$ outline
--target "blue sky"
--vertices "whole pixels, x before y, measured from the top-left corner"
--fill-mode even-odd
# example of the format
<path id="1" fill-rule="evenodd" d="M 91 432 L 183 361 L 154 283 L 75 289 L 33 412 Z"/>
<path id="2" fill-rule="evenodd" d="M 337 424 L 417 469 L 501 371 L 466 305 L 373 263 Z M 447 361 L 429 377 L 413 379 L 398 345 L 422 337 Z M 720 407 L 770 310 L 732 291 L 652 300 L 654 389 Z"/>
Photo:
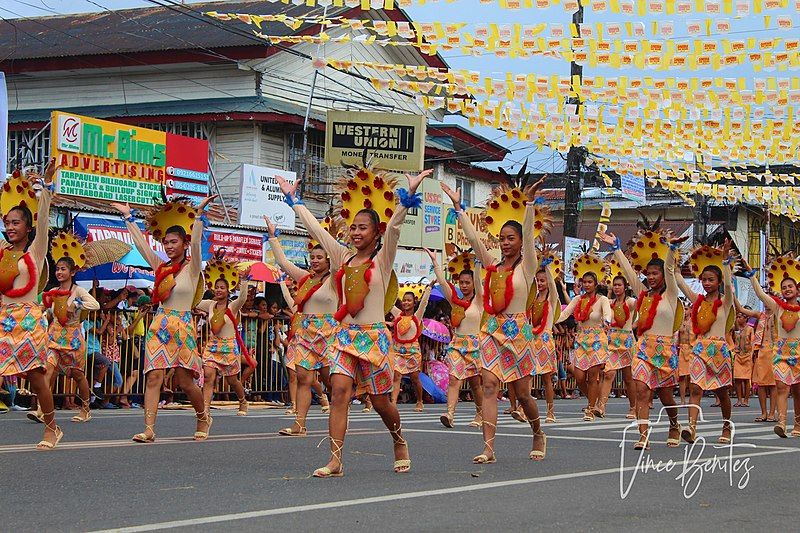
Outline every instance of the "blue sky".
<path id="1" fill-rule="evenodd" d="M 478 0 L 459 0 L 451 3 L 439 2 L 408 8 L 412 20 L 423 22 L 437 21 L 446 22 L 465 22 L 469 24 L 492 22 L 533 24 L 541 22 L 564 24 L 566 29 L 572 17 L 559 5 L 546 9 L 502 10 L 495 4 L 480 4 Z M 478 70 L 485 76 L 504 78 L 507 72 L 542 75 L 568 75 L 569 64 L 561 60 L 544 58 L 526 59 L 500 59 L 492 55 L 466 56 L 459 51 L 442 53 L 452 68 Z M 10 18 L 17 16 L 43 16 L 68 13 L 100 11 L 96 4 L 113 9 L 153 5 L 143 0 L 3 0 L 0 10 L 0 16 Z M 715 18 L 730 18 L 732 32 L 724 37 L 735 38 L 797 37 L 800 19 L 791 0 L 789 8 L 755 14 L 739 19 L 723 14 Z M 549 150 L 539 151 L 531 143 L 505 138 L 504 133 L 492 128 L 474 128 L 480 134 L 510 148 L 512 152 L 503 166 L 516 165 L 527 158 L 533 170 L 555 172 L 564 168 L 560 155 Z M 687 15 L 632 17 L 620 14 L 596 13 L 587 8 L 585 15 L 586 23 L 642 21 L 647 35 L 651 39 L 651 21 L 673 21 L 675 25 L 674 39 L 686 38 L 686 20 L 703 20 L 713 16 L 703 13 L 694 13 Z M 754 70 L 748 65 L 723 71 L 670 71 L 659 73 L 634 69 L 617 70 L 584 68 L 584 74 L 591 76 L 626 76 L 680 77 L 691 76 L 754 77 Z M 764 30 L 764 15 L 772 16 L 772 28 L 778 15 L 792 15 L 796 28 L 787 32 L 774 29 Z M 761 72 L 757 76 L 797 76 L 796 72 Z M 468 125 L 465 120 L 451 116 L 448 121 Z M 716 39 L 703 35 L 697 38 Z"/>

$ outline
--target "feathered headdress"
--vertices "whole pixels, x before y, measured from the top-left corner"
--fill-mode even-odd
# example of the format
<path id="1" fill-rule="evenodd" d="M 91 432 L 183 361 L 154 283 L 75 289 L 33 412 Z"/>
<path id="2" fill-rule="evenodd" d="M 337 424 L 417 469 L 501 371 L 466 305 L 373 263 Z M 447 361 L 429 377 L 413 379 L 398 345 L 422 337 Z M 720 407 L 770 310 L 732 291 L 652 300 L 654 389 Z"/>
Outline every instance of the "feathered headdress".
<path id="1" fill-rule="evenodd" d="M 527 173 L 527 160 L 515 176 L 509 175 L 503 168 L 499 169 L 507 181 L 494 188 L 484 210 L 482 218 L 489 234 L 494 237 L 498 237 L 503 225 L 510 220 L 516 221 L 522 224 L 524 218 L 526 198 L 524 191 L 532 178 L 532 174 Z M 538 239 L 545 234 L 550 232 L 553 225 L 553 217 L 549 208 L 541 204 L 536 204 L 535 209 L 534 233 L 533 238 Z"/>
<path id="2" fill-rule="evenodd" d="M 187 197 L 176 197 L 170 200 L 165 200 L 161 203 L 154 205 L 146 211 L 145 219 L 149 233 L 157 240 L 161 241 L 170 227 L 177 226 L 183 228 L 187 235 L 190 236 L 194 222 L 198 215 L 197 209 Z"/>
<path id="3" fill-rule="evenodd" d="M 598 283 L 603 283 L 607 277 L 607 265 L 599 256 L 592 252 L 586 251 L 573 259 L 571 267 L 571 271 L 576 281 L 581 279 L 586 273 L 593 273 L 596 277 Z"/>
<path id="4" fill-rule="evenodd" d="M 344 230 L 344 222 L 340 217 L 336 217 L 331 214 L 327 214 L 320 222 L 320 225 L 332 236 L 338 241 L 344 241 L 346 237 Z M 308 250 L 311 251 L 319 242 L 314 239 L 310 239 L 308 245 Z"/>
<path id="5" fill-rule="evenodd" d="M 456 254 L 448 261 L 445 274 L 452 280 L 455 281 L 461 272 L 466 270 L 470 270 L 474 271 L 476 257 L 471 248 L 467 250 L 460 250 L 456 245 L 450 245 L 459 252 Z"/>
<path id="6" fill-rule="evenodd" d="M 557 252 L 553 248 L 549 246 L 538 251 L 540 262 L 548 258 L 551 260 L 547 267 L 553 279 L 558 279 L 563 276 L 564 273 L 562 260 Z"/>
<path id="7" fill-rule="evenodd" d="M 15 170 L 11 177 L 2 186 L 2 192 L 0 192 L 0 216 L 4 217 L 11 210 L 16 207 L 25 207 L 32 213 L 34 226 L 38 218 L 38 199 L 32 181 L 27 178 L 22 176 L 19 170 Z"/>
<path id="8" fill-rule="evenodd" d="M 225 258 L 226 249 L 222 248 L 215 251 L 214 256 L 208 261 L 204 270 L 204 275 L 207 289 L 213 289 L 217 281 L 221 279 L 227 281 L 230 291 L 234 291 L 239 286 L 240 280 L 240 274 L 236 263 Z"/>
<path id="9" fill-rule="evenodd" d="M 668 229 L 660 227 L 662 218 L 660 215 L 653 224 L 641 211 L 642 221 L 637 222 L 638 231 L 629 244 L 630 248 L 628 252 L 631 264 L 637 272 L 641 272 L 645 270 L 648 263 L 653 259 L 663 259 L 667 258 L 670 252 L 669 241 L 672 235 L 672 231 Z"/>
<path id="10" fill-rule="evenodd" d="M 621 276 L 627 280 L 627 277 L 622 269 L 620 264 L 614 257 L 613 253 L 607 255 L 604 259 L 606 265 L 606 269 L 608 273 L 607 282 L 606 284 L 610 285 L 616 277 Z"/>
<path id="11" fill-rule="evenodd" d="M 688 261 L 691 272 L 694 277 L 699 278 L 704 269 L 709 266 L 715 266 L 722 271 L 725 258 L 721 249 L 705 244 L 694 247 L 690 253 Z"/>

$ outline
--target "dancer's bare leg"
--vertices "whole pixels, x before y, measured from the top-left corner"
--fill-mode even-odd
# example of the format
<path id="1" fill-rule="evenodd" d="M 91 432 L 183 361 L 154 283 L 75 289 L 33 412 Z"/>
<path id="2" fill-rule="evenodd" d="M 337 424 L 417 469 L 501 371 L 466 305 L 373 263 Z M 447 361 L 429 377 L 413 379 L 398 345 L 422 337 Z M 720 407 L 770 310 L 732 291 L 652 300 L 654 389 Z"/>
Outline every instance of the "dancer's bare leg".
<path id="1" fill-rule="evenodd" d="M 211 423 L 211 419 L 209 416 L 204 404 L 203 393 L 197 384 L 195 384 L 193 374 L 188 370 L 184 368 L 175 368 L 174 379 L 177 381 L 178 385 L 187 397 L 194 408 L 197 416 L 196 432 L 201 432 L 208 433 Z"/>
<path id="2" fill-rule="evenodd" d="M 545 451 L 545 438 L 544 434 L 541 430 L 541 425 L 539 417 L 539 412 L 536 400 L 530 394 L 532 377 L 529 376 L 516 381 L 509 385 L 515 389 L 518 402 L 523 410 L 532 430 L 532 451 L 537 451 L 541 452 Z"/>
<path id="3" fill-rule="evenodd" d="M 393 377 L 393 386 L 391 396 L 391 402 L 395 405 L 397 405 L 399 395 L 401 391 L 401 385 L 402 375 L 399 371 L 395 370 Z"/>
<path id="4" fill-rule="evenodd" d="M 331 457 L 325 467 L 333 473 L 342 472 L 342 456 L 345 436 L 348 423 L 349 408 L 354 382 L 353 378 L 342 374 L 332 374 L 331 379 L 331 409 L 329 419 L 329 432 Z"/>
<path id="5" fill-rule="evenodd" d="M 497 394 L 501 384 L 499 379 L 492 373 L 482 369 L 483 399 L 483 404 L 482 408 L 483 420 L 482 431 L 484 442 L 484 447 L 481 455 L 483 455 L 491 461 L 495 458 L 493 446 L 494 444 L 498 414 L 498 407 Z"/>
<path id="6" fill-rule="evenodd" d="M 416 398 L 416 402 L 415 411 L 421 412 L 423 409 L 423 389 L 419 375 L 419 371 L 415 371 L 410 374 L 410 378 L 415 394 Z"/>
<path id="7" fill-rule="evenodd" d="M 392 436 L 395 461 L 410 459 L 408 445 L 402 435 L 400 415 L 396 405 L 392 402 L 389 394 L 375 395 L 370 394 L 370 398 L 375 411 L 380 415 L 382 420 Z M 409 469 L 404 467 L 395 470 L 396 472 L 405 471 Z"/>
<path id="8" fill-rule="evenodd" d="M 204 382 L 202 390 L 204 402 L 204 410 L 209 410 L 211 401 L 212 401 L 214 390 L 216 383 L 217 371 L 215 368 L 208 366 L 203 366 L 204 378 Z"/>
<path id="9" fill-rule="evenodd" d="M 468 378 L 468 382 L 471 389 L 476 411 L 474 422 L 482 424 L 483 418 L 483 412 L 484 394 L 480 374 L 472 377 Z"/>
<path id="10" fill-rule="evenodd" d="M 43 440 L 55 444 L 57 439 L 56 434 L 57 427 L 55 423 L 54 406 L 51 385 L 46 379 L 46 370 L 42 368 L 29 371 L 26 376 L 32 392 L 36 395 L 39 406 L 43 413 L 44 431 Z"/>

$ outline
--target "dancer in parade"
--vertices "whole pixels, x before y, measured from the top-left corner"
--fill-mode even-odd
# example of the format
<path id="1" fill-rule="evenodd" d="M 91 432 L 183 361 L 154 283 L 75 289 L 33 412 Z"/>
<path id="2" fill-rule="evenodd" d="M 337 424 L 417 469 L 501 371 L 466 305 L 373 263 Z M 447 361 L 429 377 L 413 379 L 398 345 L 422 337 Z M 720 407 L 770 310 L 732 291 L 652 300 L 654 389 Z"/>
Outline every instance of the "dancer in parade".
<path id="1" fill-rule="evenodd" d="M 691 308 L 680 301 L 679 305 L 684 305 L 684 319 L 676 335 L 675 341 L 677 346 L 679 358 L 678 366 L 679 384 L 679 395 L 682 406 L 688 402 L 690 394 L 690 370 L 692 358 L 692 345 Z"/>
<path id="2" fill-rule="evenodd" d="M 745 263 L 746 275 L 750 279 L 757 296 L 763 302 L 768 313 L 772 313 L 777 322 L 777 341 L 775 345 L 773 360 L 773 372 L 776 384 L 775 400 L 778 413 L 778 422 L 774 427 L 774 432 L 781 438 L 787 438 L 788 396 L 792 394 L 794 406 L 794 426 L 790 436 L 800 436 L 800 362 L 797 357 L 800 353 L 800 329 L 796 326 L 800 319 L 800 293 L 797 280 L 800 280 L 800 266 L 795 258 L 788 256 L 779 256 L 769 263 L 766 271 L 767 281 L 772 292 L 782 297 L 771 296 L 766 293 L 755 276 L 756 272 Z"/>
<path id="3" fill-rule="evenodd" d="M 451 306 L 451 323 L 453 327 L 453 336 L 447 349 L 446 356 L 449 372 L 447 396 L 447 412 L 439 418 L 441 422 L 447 428 L 454 428 L 454 417 L 459 398 L 459 392 L 464 379 L 468 381 L 475 402 L 476 416 L 469 426 L 480 427 L 482 423 L 483 390 L 481 384 L 481 367 L 478 336 L 482 314 L 482 292 L 476 265 L 472 256 L 467 254 L 466 263 L 459 261 L 460 255 L 448 262 L 458 264 L 457 281 L 461 296 L 459 296 L 454 285 L 448 281 L 432 250 L 425 248 L 434 267 L 435 275 L 444 296 Z"/>
<path id="4" fill-rule="evenodd" d="M 572 266 L 573 276 L 581 282 L 582 293 L 572 299 L 556 321 L 559 324 L 572 315 L 577 322 L 577 330 L 574 347 L 572 371 L 578 384 L 585 383 L 588 402 L 588 408 L 584 414 L 584 421 L 593 421 L 595 416 L 604 417 L 605 413 L 600 394 L 600 384 L 601 374 L 610 356 L 608 338 L 605 330 L 614 317 L 608 298 L 597 293 L 599 281 L 606 278 L 606 265 L 595 253 L 584 253 L 576 258 Z"/>
<path id="5" fill-rule="evenodd" d="M 636 316 L 636 299 L 630 296 L 629 284 L 619 266 L 611 257 L 607 261 L 613 298 L 610 302 L 613 319 L 608 332 L 609 358 L 606 362 L 601 386 L 600 401 L 601 408 L 605 410 L 617 372 L 621 370 L 626 395 L 629 402 L 629 411 L 625 418 L 636 419 L 635 406 L 636 390 L 631 369 L 633 352 L 636 342 L 633 332 L 633 326 Z"/>
<path id="6" fill-rule="evenodd" d="M 742 313 L 737 313 L 735 325 L 733 332 L 734 344 L 734 360 L 733 367 L 734 387 L 737 398 L 737 402 L 733 407 L 749 407 L 749 402 L 754 363 L 753 358 L 753 346 L 754 330 L 748 323 L 748 316 Z"/>
<path id="7" fill-rule="evenodd" d="M 777 340 L 775 317 L 771 311 L 761 312 L 745 308 L 736 300 L 737 312 L 751 318 L 757 318 L 758 322 L 754 330 L 752 346 L 753 354 L 753 364 L 752 383 L 758 387 L 757 393 L 761 412 L 759 416 L 755 418 L 753 422 L 778 422 L 775 413 L 776 406 L 775 397 L 776 383 L 772 365 L 775 344 Z"/>
<path id="8" fill-rule="evenodd" d="M 203 210 L 216 196 L 211 196 L 204 199 L 196 209 L 185 199 L 175 199 L 150 210 L 147 216 L 148 229 L 153 238 L 160 241 L 168 258 L 167 262 L 162 261 L 153 249 L 135 221 L 128 204 L 114 203 L 110 204 L 121 213 L 135 246 L 155 272 L 155 279 L 152 301 L 159 305 L 147 334 L 144 362 L 145 382 L 144 415 L 145 431 L 134 435 L 134 442 L 151 443 L 155 441 L 155 425 L 161 388 L 168 370 L 173 369 L 176 382 L 187 396 L 195 410 L 197 422 L 194 440 L 207 440 L 213 420 L 205 408 L 202 391 L 194 381 L 202 374 L 202 361 L 198 353 L 197 334 L 192 312 L 203 293 L 201 244 L 204 224 Z"/>
<path id="9" fill-rule="evenodd" d="M 682 321 L 682 306 L 679 301 L 676 274 L 677 255 L 673 253 L 685 238 L 676 238 L 666 231 L 658 229 L 659 221 L 652 227 L 646 220 L 636 237 L 630 253 L 635 265 L 644 272 L 647 280 L 647 287 L 641 282 L 637 271 L 622 251 L 620 240 L 612 233 L 600 233 L 602 241 L 612 246 L 615 258 L 622 269 L 634 292 L 638 295 L 636 308 L 638 347 L 632 365 L 632 372 L 636 385 L 636 417 L 639 428 L 639 438 L 634 445 L 634 449 L 649 449 L 650 422 L 649 417 L 652 396 L 654 392 L 666 408 L 669 421 L 668 437 L 666 443 L 668 447 L 677 447 L 680 443 L 681 430 L 673 390 L 678 381 L 677 371 L 678 363 L 677 349 L 674 342 L 674 334 L 677 330 L 676 319 L 678 326 Z"/>
<path id="10" fill-rule="evenodd" d="M 392 269 L 401 229 L 409 208 L 420 206 L 421 198 L 416 192 L 423 179 L 433 171 L 427 170 L 415 176 L 407 176 L 409 188 L 393 192 L 396 182 L 384 173 L 365 168 L 351 168 L 341 195 L 342 202 L 341 217 L 347 221 L 349 239 L 355 251 L 341 244 L 327 232 L 305 207 L 296 192 L 299 180 L 292 185 L 279 177 L 278 182 L 286 198 L 310 233 L 324 248 L 332 264 L 341 265 L 334 278 L 340 306 L 333 316 L 338 324 L 330 356 L 332 402 L 329 423 L 331 458 L 325 466 L 314 471 L 314 477 L 338 477 L 343 475 L 342 454 L 354 384 L 358 393 L 369 392 L 373 405 L 392 436 L 395 459 L 393 468 L 396 473 L 407 473 L 411 467 L 407 441 L 403 438 L 399 412 L 390 397 L 393 381 L 390 334 L 385 322 L 385 316 L 396 298 L 396 277 Z"/>
<path id="11" fill-rule="evenodd" d="M 55 263 L 55 277 L 60 285 L 42 294 L 42 304 L 51 311 L 52 318 L 49 329 L 47 379 L 52 387 L 59 371 L 76 381 L 81 405 L 79 414 L 71 418 L 73 422 L 87 422 L 92 418 L 90 412 L 90 389 L 86 374 L 87 352 L 85 334 L 81 318 L 83 311 L 98 311 L 100 306 L 96 299 L 86 290 L 75 283 L 74 277 L 80 270 L 94 267 L 114 259 L 119 259 L 130 250 L 130 246 L 116 239 L 104 239 L 85 244 L 72 233 L 63 232 L 53 239 L 51 245 L 51 256 Z M 35 416 L 41 422 L 41 410 L 34 415 L 29 413 L 29 418 Z"/>
<path id="12" fill-rule="evenodd" d="M 532 430 L 532 449 L 528 457 L 536 461 L 544 460 L 546 453 L 546 437 L 542 429 L 537 405 L 531 394 L 532 375 L 534 368 L 532 345 L 533 329 L 527 316 L 527 299 L 539 268 L 533 230 L 536 222 L 535 204 L 541 201 L 533 199 L 543 180 L 527 186 L 524 165 L 513 187 L 505 185 L 495 188 L 486 208 L 484 218 L 488 231 L 499 240 L 502 257 L 499 261 L 494 259 L 480 239 L 461 202 L 461 193 L 442 183 L 442 191 L 450 197 L 462 228 L 473 249 L 486 270 L 483 291 L 484 310 L 486 314 L 479 336 L 484 394 L 483 415 L 483 429 L 484 446 L 483 451 L 472 459 L 475 464 L 496 463 L 494 447 L 497 419 L 497 393 L 501 383 L 508 383 L 514 391 Z"/>
<path id="13" fill-rule="evenodd" d="M 692 348 L 693 357 L 690 369 L 691 376 L 690 393 L 689 424 L 681 433 L 682 438 L 690 443 L 695 441 L 700 402 L 705 391 L 713 392 L 719 404 L 723 419 L 722 435 L 717 439 L 720 444 L 731 443 L 731 406 L 729 392 L 733 377 L 732 355 L 726 338 L 730 331 L 734 300 L 730 262 L 730 241 L 726 240 L 721 250 L 704 244 L 692 251 L 689 260 L 690 269 L 700 279 L 705 295 L 695 293 L 680 275 L 676 276 L 679 288 L 691 303 L 691 324 L 695 338 Z"/>
<path id="14" fill-rule="evenodd" d="M 302 436 L 307 434 L 305 422 L 312 400 L 311 390 L 315 380 L 315 371 L 319 372 L 324 383 L 329 383 L 329 351 L 337 324 L 334 315 L 338 306 L 335 279 L 331 272 L 339 269 L 340 264 L 332 260 L 320 244 L 315 245 L 309 253 L 310 270 L 301 269 L 287 259 L 278 238 L 278 231 L 268 217 L 264 217 L 268 232 L 270 246 L 277 263 L 286 274 L 294 280 L 297 288 L 294 295 L 283 295 L 290 307 L 295 307 L 289 331 L 289 341 L 286 358 L 293 361 L 297 379 L 295 398 L 296 417 L 293 426 L 281 429 L 278 434 L 289 436 Z M 327 397 L 321 392 L 320 397 L 323 404 L 323 412 L 327 412 Z"/>
<path id="15" fill-rule="evenodd" d="M 422 354 L 419 341 L 423 329 L 422 322 L 425 310 L 428 304 L 432 286 L 428 285 L 424 290 L 418 305 L 415 294 L 409 291 L 402 295 L 401 305 L 400 309 L 393 308 L 392 313 L 395 317 L 392 323 L 392 333 L 394 361 L 394 378 L 391 400 L 396 406 L 401 388 L 401 381 L 403 376 L 409 376 L 415 393 L 416 401 L 415 412 L 423 412 L 423 390 L 419 375 L 422 368 Z"/>
<path id="16" fill-rule="evenodd" d="M 255 362 L 250 356 L 239 331 L 239 314 L 248 294 L 249 267 L 239 272 L 237 266 L 225 260 L 221 253 L 207 263 L 204 276 L 207 284 L 213 291 L 213 299 L 202 300 L 195 308 L 207 317 L 209 333 L 204 346 L 202 357 L 204 377 L 203 392 L 205 411 L 209 412 L 218 374 L 224 377 L 236 395 L 239 403 L 237 416 L 246 416 L 248 412 L 248 402 L 245 395 L 245 391 L 239 377 L 242 368 L 241 361 L 243 357 L 250 362 L 250 366 L 255 366 Z M 239 296 L 230 302 L 230 292 L 239 289 Z"/>
<path id="17" fill-rule="evenodd" d="M 46 378 L 48 331 L 47 321 L 40 306 L 36 303 L 39 287 L 41 265 L 46 263 L 50 206 L 53 196 L 52 180 L 56 170 L 55 161 L 51 159 L 42 178 L 32 173 L 23 178 L 17 171 L 3 185 L 0 194 L 0 213 L 3 217 L 7 242 L 0 246 L 0 293 L 2 300 L 0 307 L 0 323 L 4 324 L 0 332 L 0 376 L 25 376 L 42 412 L 42 420 L 45 426 L 43 440 L 36 445 L 36 450 L 53 450 L 63 438 L 63 432 L 55 423 L 53 398 L 49 383 Z M 42 187 L 37 196 L 34 185 Z"/>

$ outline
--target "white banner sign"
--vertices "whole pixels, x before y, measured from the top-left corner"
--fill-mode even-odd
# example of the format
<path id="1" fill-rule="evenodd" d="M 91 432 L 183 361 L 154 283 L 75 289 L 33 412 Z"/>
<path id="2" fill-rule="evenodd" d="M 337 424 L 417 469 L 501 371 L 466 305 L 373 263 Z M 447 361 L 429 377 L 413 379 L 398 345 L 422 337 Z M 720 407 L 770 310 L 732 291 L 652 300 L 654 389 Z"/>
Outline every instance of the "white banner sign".
<path id="1" fill-rule="evenodd" d="M 571 237 L 565 237 L 564 250 L 564 275 L 566 283 L 574 283 L 574 277 L 572 274 L 571 265 L 574 258 L 582 254 L 590 245 L 590 241 Z M 580 289 L 576 287 L 574 293 L 579 294 Z"/>
<path id="2" fill-rule="evenodd" d="M 279 187 L 276 179 L 277 175 L 294 184 L 297 173 L 278 169 L 262 167 L 243 163 L 240 177 L 239 224 L 260 227 L 264 227 L 263 215 L 268 215 L 277 228 L 284 229 L 295 229 L 295 214 L 293 210 L 284 200 L 284 196 Z"/>

